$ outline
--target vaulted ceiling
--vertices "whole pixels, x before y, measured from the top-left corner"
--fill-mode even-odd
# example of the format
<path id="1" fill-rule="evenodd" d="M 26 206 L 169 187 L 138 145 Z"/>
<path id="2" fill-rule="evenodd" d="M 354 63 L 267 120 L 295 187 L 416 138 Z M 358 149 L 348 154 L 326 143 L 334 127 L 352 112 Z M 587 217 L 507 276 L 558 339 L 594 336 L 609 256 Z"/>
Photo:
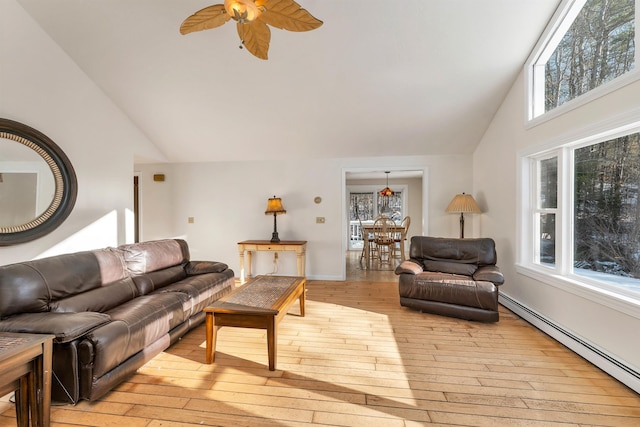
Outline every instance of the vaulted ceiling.
<path id="1" fill-rule="evenodd" d="M 471 153 L 478 143 L 560 0 L 297 0 L 300 5 L 325 23 L 317 30 L 299 33 L 273 29 L 268 61 L 259 60 L 240 47 L 234 21 L 217 28 L 181 36 L 179 28 L 184 19 L 196 11 L 223 0 L 17 0 L 32 17 L 128 117 L 157 145 L 170 161 L 181 162 L 418 155 Z"/>

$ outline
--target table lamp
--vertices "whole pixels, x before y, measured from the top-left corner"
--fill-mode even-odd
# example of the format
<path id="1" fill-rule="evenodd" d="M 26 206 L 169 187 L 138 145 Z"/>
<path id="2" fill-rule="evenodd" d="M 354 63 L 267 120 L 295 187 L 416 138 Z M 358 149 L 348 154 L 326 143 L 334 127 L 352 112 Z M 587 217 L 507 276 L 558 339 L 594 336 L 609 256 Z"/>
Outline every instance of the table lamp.
<path id="1" fill-rule="evenodd" d="M 276 243 L 280 242 L 277 230 L 277 224 L 276 219 L 277 215 L 284 214 L 286 213 L 286 210 L 283 208 L 281 198 L 277 198 L 274 194 L 274 198 L 269 198 L 267 208 L 265 212 L 265 215 L 273 214 L 274 220 L 274 230 L 272 234 L 271 242 Z"/>

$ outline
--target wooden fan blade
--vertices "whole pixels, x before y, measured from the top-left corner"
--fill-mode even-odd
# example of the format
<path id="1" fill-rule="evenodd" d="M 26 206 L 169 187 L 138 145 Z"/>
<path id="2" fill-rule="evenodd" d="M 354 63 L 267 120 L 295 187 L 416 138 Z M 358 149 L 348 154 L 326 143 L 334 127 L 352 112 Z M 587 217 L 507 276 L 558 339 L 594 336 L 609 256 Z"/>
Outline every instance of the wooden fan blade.
<path id="1" fill-rule="evenodd" d="M 266 11 L 259 17 L 266 23 L 274 27 L 291 31 L 298 32 L 309 31 L 317 28 L 321 26 L 323 22 L 314 17 L 293 0 L 266 0 L 265 5 Z"/>
<path id="2" fill-rule="evenodd" d="M 182 24 L 180 28 L 180 33 L 184 35 L 193 32 L 219 27 L 228 21 L 231 17 L 226 11 L 223 4 L 219 4 L 210 6 L 203 9 L 188 17 Z"/>
<path id="3" fill-rule="evenodd" d="M 269 28 L 266 23 L 261 20 L 262 16 L 247 24 L 237 23 L 237 30 L 245 48 L 252 54 L 257 57 L 264 60 L 268 59 L 268 52 L 271 34 Z"/>

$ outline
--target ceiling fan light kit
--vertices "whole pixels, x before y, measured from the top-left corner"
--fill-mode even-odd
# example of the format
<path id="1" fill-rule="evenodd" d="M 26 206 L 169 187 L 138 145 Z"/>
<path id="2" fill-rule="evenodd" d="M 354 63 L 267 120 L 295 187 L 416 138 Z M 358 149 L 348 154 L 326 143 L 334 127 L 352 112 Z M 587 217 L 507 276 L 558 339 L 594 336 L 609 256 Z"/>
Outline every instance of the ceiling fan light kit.
<path id="1" fill-rule="evenodd" d="M 263 5 L 259 5 L 255 2 L 251 0 L 224 0 L 224 8 L 231 18 L 241 23 L 250 23 L 262 13 Z"/>
<path id="2" fill-rule="evenodd" d="M 223 4 L 212 5 L 203 9 L 188 17 L 181 25 L 180 31 L 183 35 L 198 31 L 219 27 L 231 19 L 236 21 L 237 29 L 242 45 L 253 55 L 264 60 L 268 59 L 268 52 L 271 34 L 269 26 L 295 32 L 309 31 L 320 27 L 323 22 L 314 17 L 293 0 L 225 0 Z"/>

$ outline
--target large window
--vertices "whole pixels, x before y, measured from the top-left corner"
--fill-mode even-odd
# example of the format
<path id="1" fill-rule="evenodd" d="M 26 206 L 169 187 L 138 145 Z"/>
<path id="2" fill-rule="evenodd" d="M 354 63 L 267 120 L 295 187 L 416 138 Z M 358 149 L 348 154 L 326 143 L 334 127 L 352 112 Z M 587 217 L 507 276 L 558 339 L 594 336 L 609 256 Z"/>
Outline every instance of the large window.
<path id="1" fill-rule="evenodd" d="M 640 124 L 624 132 L 611 132 L 606 136 L 568 144 L 555 149 L 525 157 L 523 171 L 523 193 L 532 197 L 523 199 L 524 212 L 526 216 L 523 242 L 532 249 L 521 251 L 521 263 L 557 276 L 566 277 L 578 283 L 586 283 L 640 300 L 640 132 Z"/>
<path id="2" fill-rule="evenodd" d="M 635 66 L 635 0 L 565 0 L 527 63 L 529 104 L 529 119 L 536 118 L 592 91 L 619 77 L 629 73 Z M 612 86 L 599 91 L 603 93 L 618 86 Z"/>

